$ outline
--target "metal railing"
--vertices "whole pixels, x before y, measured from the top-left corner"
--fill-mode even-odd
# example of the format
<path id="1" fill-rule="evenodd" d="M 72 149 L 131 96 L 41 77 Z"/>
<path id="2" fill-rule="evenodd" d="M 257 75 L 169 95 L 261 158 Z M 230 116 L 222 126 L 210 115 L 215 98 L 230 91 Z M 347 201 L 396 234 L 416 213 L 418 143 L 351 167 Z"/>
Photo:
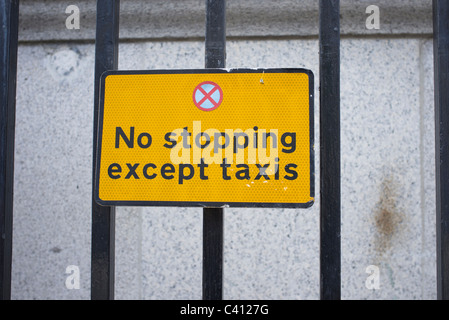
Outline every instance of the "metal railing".
<path id="1" fill-rule="evenodd" d="M 319 0 L 320 112 L 320 265 L 320 299 L 341 299 L 341 257 L 340 224 L 341 220 L 340 169 L 340 0 Z M 0 240 L 0 271 L 1 299 L 6 300 L 11 298 L 12 230 L 13 208 L 15 97 L 17 66 L 19 0 L 0 0 L 0 71 L 1 77 L 0 98 L 0 224 L 2 236 Z M 436 159 L 437 299 L 449 299 L 449 113 L 449 3 L 445 0 L 433 0 L 434 39 Z M 98 205 L 92 196 L 92 234 L 91 299 L 114 299 L 115 208 Z M 99 81 L 101 73 L 118 68 L 119 18 L 120 1 L 98 0 L 95 51 L 94 143 L 93 158 L 95 164 L 96 157 Z M 218 208 L 203 209 L 203 299 L 210 300 L 222 299 L 223 285 L 223 209 Z M 225 68 L 226 27 L 225 20 L 225 0 L 206 0 L 205 68 Z"/>

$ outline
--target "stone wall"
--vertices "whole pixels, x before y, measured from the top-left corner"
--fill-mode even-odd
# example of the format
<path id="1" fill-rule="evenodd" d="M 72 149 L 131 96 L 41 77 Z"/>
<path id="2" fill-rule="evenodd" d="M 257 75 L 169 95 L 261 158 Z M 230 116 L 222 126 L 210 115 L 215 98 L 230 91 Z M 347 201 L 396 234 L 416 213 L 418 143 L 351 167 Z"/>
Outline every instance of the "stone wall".
<path id="1" fill-rule="evenodd" d="M 342 25 L 341 57 L 342 299 L 436 299 L 435 200 L 432 13 L 430 0 L 399 1 L 341 1 Z M 95 1 L 21 0 L 19 57 L 18 55 L 12 299 L 90 299 L 91 196 L 95 11 Z M 315 75 L 315 134 L 316 202 L 310 209 L 225 209 L 224 294 L 225 299 L 319 299 L 319 85 L 318 10 L 317 1 L 259 1 L 227 0 L 227 67 L 299 67 L 311 69 Z M 116 220 L 116 299 L 201 299 L 202 210 L 197 208 L 164 208 L 119 207 Z M 204 67 L 204 0 L 166 1 L 122 0 L 119 57 L 119 69 L 187 69 Z M 80 30 L 68 30 L 65 26 L 67 5 L 77 5 L 80 10 Z M 369 4 L 380 7 L 380 30 L 367 29 L 365 21 L 369 15 L 364 11 Z M 66 269 L 70 264 L 80 268 L 80 289 L 66 289 Z M 379 266 L 380 289 L 368 290 L 364 283 L 369 275 L 365 269 L 371 265 Z"/>

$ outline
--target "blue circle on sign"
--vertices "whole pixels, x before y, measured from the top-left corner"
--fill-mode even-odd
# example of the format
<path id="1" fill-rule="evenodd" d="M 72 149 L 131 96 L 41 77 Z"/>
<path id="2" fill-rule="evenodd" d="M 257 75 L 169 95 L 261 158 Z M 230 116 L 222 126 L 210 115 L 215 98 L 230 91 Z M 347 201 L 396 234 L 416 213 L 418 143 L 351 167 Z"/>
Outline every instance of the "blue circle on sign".
<path id="1" fill-rule="evenodd" d="M 215 83 L 210 81 L 206 81 L 199 84 L 195 89 L 193 93 L 193 101 L 196 107 L 204 111 L 210 111 L 214 110 L 219 107 L 223 99 L 223 92 L 221 88 Z"/>

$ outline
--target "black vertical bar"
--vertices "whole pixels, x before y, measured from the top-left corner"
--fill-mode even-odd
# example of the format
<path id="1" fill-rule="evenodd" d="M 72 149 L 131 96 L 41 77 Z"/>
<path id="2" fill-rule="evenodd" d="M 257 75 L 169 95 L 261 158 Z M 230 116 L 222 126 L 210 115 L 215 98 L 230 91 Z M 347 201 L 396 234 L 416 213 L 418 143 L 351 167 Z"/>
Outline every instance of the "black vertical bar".
<path id="1" fill-rule="evenodd" d="M 0 82 L 0 102 L 1 106 L 0 121 L 0 226 L 1 230 L 0 249 L 0 283 L 1 287 L 0 300 L 9 300 L 11 297 L 11 280 L 13 221 L 13 199 L 14 165 L 15 117 L 17 62 L 19 9 L 19 0 L 0 0 L 0 73 L 1 77 Z"/>
<path id="2" fill-rule="evenodd" d="M 223 265 L 223 209 L 219 208 L 204 208 L 203 211 L 203 300 L 222 300 Z"/>
<path id="3" fill-rule="evenodd" d="M 110 300 L 114 299 L 115 234 L 115 207 L 101 206 L 96 203 L 94 199 L 94 187 L 92 190 L 92 241 L 91 264 L 91 300 Z M 97 0 L 97 13 L 95 51 L 95 89 L 94 98 L 93 161 L 93 176 L 92 181 L 94 186 L 97 154 L 97 141 L 100 75 L 105 71 L 117 69 L 118 65 L 119 21 L 120 0 Z"/>
<path id="4" fill-rule="evenodd" d="M 320 12 L 319 17 L 320 85 L 320 194 L 320 299 L 325 300 L 339 300 L 341 296 L 341 246 L 340 232 L 341 212 L 340 203 L 341 199 L 340 184 L 340 15 L 340 4 L 338 0 L 320 0 L 319 7 Z"/>
<path id="5" fill-rule="evenodd" d="M 433 0 L 433 7 L 434 45 L 434 82 L 435 106 L 435 138 L 436 152 L 435 156 L 436 168 L 436 208 L 437 272 L 437 298 L 441 300 L 449 300 L 449 2 L 446 0 Z"/>
<path id="6" fill-rule="evenodd" d="M 205 208 L 203 211 L 203 300 L 222 300 L 223 284 L 223 221 L 224 213 L 222 208 Z M 226 55 L 225 48 L 226 47 L 225 0 L 206 0 L 206 26 L 205 49 L 205 68 L 224 68 Z"/>
<path id="7" fill-rule="evenodd" d="M 225 68 L 226 50 L 226 24 L 225 17 L 226 15 L 225 0 L 206 0 L 206 25 L 205 48 L 205 68 Z"/>

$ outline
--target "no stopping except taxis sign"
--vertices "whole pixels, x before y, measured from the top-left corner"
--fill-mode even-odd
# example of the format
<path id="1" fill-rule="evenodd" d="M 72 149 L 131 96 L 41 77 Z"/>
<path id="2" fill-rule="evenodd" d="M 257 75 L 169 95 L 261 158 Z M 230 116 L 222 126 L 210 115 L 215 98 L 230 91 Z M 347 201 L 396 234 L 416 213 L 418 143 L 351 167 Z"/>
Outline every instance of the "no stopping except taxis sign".
<path id="1" fill-rule="evenodd" d="M 298 208 L 311 206 L 314 201 L 313 98 L 313 73 L 304 69 L 191 69 L 185 70 L 122 71 L 108 71 L 102 75 L 101 84 L 95 186 L 95 198 L 100 205 L 233 207 L 283 207 Z"/>

